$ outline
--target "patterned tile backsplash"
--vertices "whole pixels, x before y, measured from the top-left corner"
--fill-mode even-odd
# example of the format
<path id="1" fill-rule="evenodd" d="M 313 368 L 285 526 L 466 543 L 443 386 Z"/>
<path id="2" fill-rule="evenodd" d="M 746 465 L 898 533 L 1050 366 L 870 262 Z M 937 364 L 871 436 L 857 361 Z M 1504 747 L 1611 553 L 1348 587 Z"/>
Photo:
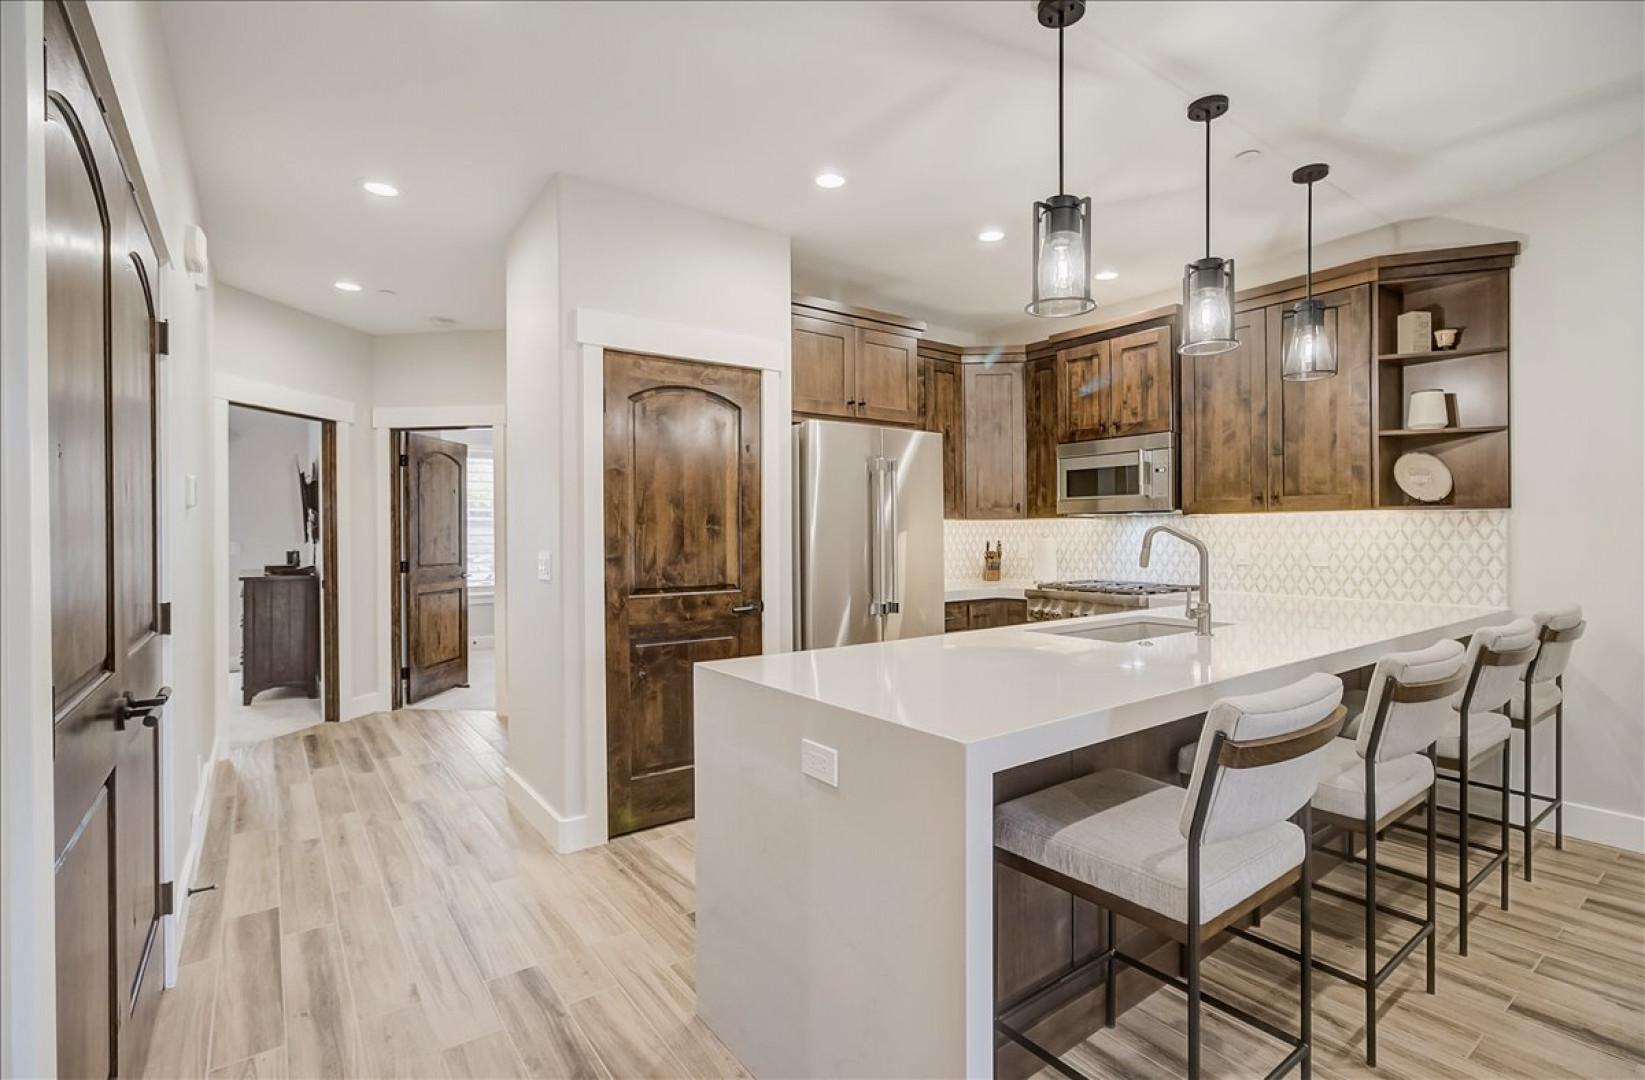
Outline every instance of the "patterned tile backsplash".
<path id="1" fill-rule="evenodd" d="M 1197 556 L 1192 548 L 1167 536 L 1156 541 L 1150 569 L 1137 566 L 1142 534 L 1155 523 L 1169 523 L 1202 539 L 1210 550 L 1213 599 L 1218 589 L 1238 592 L 1488 605 L 1507 604 L 1507 511 L 1383 510 L 1373 511 L 1180 516 L 1122 515 L 1094 518 L 945 522 L 945 577 L 951 584 L 980 580 L 984 542 L 1003 541 L 1002 576 L 1008 580 L 1031 580 L 1033 544 L 1039 537 L 1056 541 L 1057 577 L 1190 582 L 1197 578 Z"/>

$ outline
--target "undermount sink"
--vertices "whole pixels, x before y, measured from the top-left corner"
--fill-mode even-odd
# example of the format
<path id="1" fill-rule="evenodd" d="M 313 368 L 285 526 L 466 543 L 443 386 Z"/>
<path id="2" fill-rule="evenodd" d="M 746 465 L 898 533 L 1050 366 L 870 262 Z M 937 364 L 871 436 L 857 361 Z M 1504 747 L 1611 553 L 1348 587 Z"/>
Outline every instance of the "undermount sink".
<path id="1" fill-rule="evenodd" d="M 1196 628 L 1190 624 L 1167 622 L 1146 618 L 1138 618 L 1115 623 L 1066 629 L 1048 628 L 1044 632 L 1068 636 L 1119 643 L 1135 643 L 1178 634 L 1192 634 Z"/>

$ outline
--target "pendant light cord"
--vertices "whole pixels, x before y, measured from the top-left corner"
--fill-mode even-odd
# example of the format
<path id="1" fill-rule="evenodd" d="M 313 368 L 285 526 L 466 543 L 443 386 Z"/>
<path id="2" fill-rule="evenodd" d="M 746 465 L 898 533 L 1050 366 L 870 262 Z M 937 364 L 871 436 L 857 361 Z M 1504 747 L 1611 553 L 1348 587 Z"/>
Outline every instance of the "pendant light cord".
<path id="1" fill-rule="evenodd" d="M 1307 230 L 1306 253 L 1305 288 L 1306 298 L 1311 300 L 1312 236 L 1312 216 L 1313 212 L 1312 193 L 1314 184 L 1311 180 L 1307 185 Z"/>
<path id="2" fill-rule="evenodd" d="M 1059 24 L 1058 31 L 1058 121 L 1059 195 L 1065 194 L 1064 166 L 1064 30 Z"/>
<path id="3" fill-rule="evenodd" d="M 1208 260 L 1211 256 L 1211 123 L 1209 117 L 1205 123 L 1205 255 Z"/>

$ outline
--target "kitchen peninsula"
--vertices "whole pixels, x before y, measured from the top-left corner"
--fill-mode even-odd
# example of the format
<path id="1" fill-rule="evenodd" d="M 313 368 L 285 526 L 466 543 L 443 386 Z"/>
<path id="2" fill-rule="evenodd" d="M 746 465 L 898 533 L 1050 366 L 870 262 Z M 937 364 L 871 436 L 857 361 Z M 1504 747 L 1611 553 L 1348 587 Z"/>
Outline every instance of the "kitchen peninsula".
<path id="1" fill-rule="evenodd" d="M 992 821 L 1002 777 L 1015 777 L 1008 798 L 1111 763 L 1163 777 L 1173 776 L 1176 747 L 1196 737 L 1199 717 L 1219 697 L 1270 689 L 1316 671 L 1350 673 L 1392 650 L 1414 649 L 1508 619 L 1501 608 L 1224 594 L 1215 596 L 1214 635 L 1200 638 L 1175 607 L 711 663 L 695 668 L 698 1013 L 756 1076 L 985 1076 L 994 1073 L 995 916 Z M 1019 767 L 1060 757 L 1061 772 L 1038 779 Z M 1000 921 L 1002 959 L 1013 927 Z"/>

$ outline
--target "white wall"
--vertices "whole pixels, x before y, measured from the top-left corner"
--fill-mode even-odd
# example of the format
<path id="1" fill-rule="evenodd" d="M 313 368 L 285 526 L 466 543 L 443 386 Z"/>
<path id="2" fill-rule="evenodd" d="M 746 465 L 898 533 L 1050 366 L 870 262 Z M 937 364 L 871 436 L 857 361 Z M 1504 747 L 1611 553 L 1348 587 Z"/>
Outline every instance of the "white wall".
<path id="1" fill-rule="evenodd" d="M 489 330 L 387 335 L 373 337 L 373 404 L 379 407 L 439 404 L 458 405 L 500 405 L 504 399 L 505 351 L 503 331 Z"/>
<path id="2" fill-rule="evenodd" d="M 231 615 L 230 632 L 242 625 L 243 599 L 240 577 L 262 575 L 264 566 L 284 563 L 286 551 L 299 550 L 303 563 L 319 565 L 323 552 L 304 537 L 301 485 L 297 469 L 312 470 L 320 457 L 320 423 L 271 411 L 230 406 L 229 412 L 228 447 L 229 543 L 228 576 L 223 585 L 228 591 Z M 240 670 L 240 650 L 230 648 L 228 671 Z M 322 499 L 333 499 L 334 493 L 322 492 Z"/>
<path id="3" fill-rule="evenodd" d="M 216 303 L 216 351 L 219 391 L 230 399 L 252 397 L 243 387 L 274 388 L 352 408 L 353 423 L 338 423 L 339 603 L 342 712 L 347 716 L 386 707 L 381 677 L 387 630 L 378 618 L 379 565 L 377 557 L 376 456 L 372 433 L 373 338 L 240 289 L 220 285 Z M 289 410 L 311 415 L 298 396 Z M 227 604 L 223 604 L 224 631 L 228 630 Z"/>
<path id="4" fill-rule="evenodd" d="M 586 489 L 592 468 L 597 484 L 598 442 L 585 436 L 598 428 L 601 407 L 598 384 L 586 382 L 588 325 L 598 319 L 644 333 L 656 352 L 686 356 L 689 342 L 716 342 L 727 362 L 735 352 L 769 355 L 780 406 L 766 399 L 764 422 L 769 433 L 786 433 L 790 281 L 788 238 L 766 230 L 571 177 L 554 177 L 510 237 L 507 284 L 508 542 L 510 593 L 506 619 L 513 658 L 509 667 L 510 795 L 557 846 L 572 847 L 604 840 L 604 717 L 588 696 L 603 670 L 603 640 L 588 627 L 601 616 L 597 587 L 598 544 L 587 539 L 599 518 Z M 787 504 L 767 487 L 766 519 L 772 530 L 767 566 L 782 566 L 780 536 L 786 536 Z M 770 608 L 782 588 L 780 573 L 766 572 L 767 625 L 782 618 Z M 768 450 L 764 464 L 770 481 L 786 476 L 786 455 Z M 550 555 L 555 569 L 551 582 L 538 580 L 538 553 Z M 767 445 L 785 449 L 786 437 Z"/>

